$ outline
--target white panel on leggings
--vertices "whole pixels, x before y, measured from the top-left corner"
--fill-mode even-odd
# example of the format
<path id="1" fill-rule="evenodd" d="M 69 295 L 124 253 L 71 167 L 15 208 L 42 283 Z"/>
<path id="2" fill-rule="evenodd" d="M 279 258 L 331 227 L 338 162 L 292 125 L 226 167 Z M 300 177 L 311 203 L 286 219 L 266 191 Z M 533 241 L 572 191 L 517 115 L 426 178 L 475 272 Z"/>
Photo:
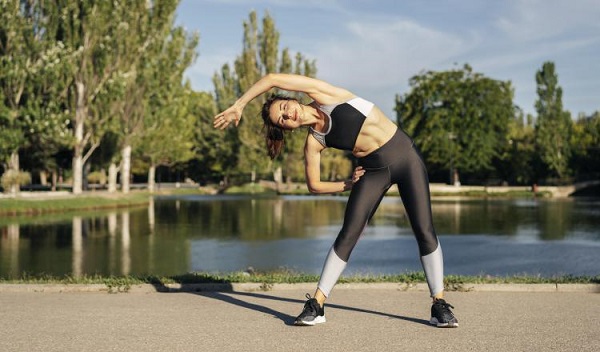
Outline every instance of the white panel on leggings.
<path id="1" fill-rule="evenodd" d="M 432 297 L 444 290 L 443 279 L 444 274 L 443 271 L 443 257 L 441 245 L 438 241 L 438 246 L 435 251 L 425 256 L 422 256 L 421 259 L 422 264 L 430 291 Z"/>
<path id="2" fill-rule="evenodd" d="M 325 261 L 319 282 L 318 287 L 327 298 L 345 268 L 347 263 L 340 258 L 335 252 L 332 246 Z"/>

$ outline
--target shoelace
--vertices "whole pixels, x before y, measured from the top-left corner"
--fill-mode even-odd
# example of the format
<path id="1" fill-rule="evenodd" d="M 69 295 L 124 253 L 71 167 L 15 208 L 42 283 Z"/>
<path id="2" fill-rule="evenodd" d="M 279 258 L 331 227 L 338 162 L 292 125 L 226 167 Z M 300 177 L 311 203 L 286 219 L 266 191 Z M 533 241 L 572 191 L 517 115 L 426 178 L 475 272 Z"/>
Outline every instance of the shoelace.
<path id="1" fill-rule="evenodd" d="M 441 302 L 437 301 L 436 304 L 439 305 L 440 305 L 446 309 L 452 308 L 453 309 L 455 308 L 450 304 L 444 301 L 445 302 Z"/>
<path id="2" fill-rule="evenodd" d="M 317 312 L 318 310 L 318 309 L 313 302 L 312 298 L 307 292 L 305 296 L 307 298 L 307 302 L 306 300 L 304 307 L 304 310 L 309 309 L 313 312 Z M 318 303 L 317 304 L 318 306 Z"/>
<path id="3" fill-rule="evenodd" d="M 441 306 L 444 312 L 448 312 L 448 313 L 452 314 L 450 308 L 454 309 L 454 307 L 450 304 L 445 301 L 446 300 L 440 299 L 438 300 L 436 300 L 434 304 L 435 305 Z"/>

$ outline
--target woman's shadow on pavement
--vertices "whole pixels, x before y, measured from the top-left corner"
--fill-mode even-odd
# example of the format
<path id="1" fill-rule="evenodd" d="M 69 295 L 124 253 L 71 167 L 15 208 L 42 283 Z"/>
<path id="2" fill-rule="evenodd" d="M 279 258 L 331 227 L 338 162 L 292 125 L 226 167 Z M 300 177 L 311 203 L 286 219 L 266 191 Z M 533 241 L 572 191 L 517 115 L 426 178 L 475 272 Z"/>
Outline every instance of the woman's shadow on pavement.
<path id="1" fill-rule="evenodd" d="M 252 292 L 242 292 L 234 291 L 230 284 L 223 283 L 218 286 L 218 290 L 212 290 L 202 291 L 191 285 L 182 284 L 180 289 L 176 289 L 170 288 L 160 284 L 153 284 L 158 292 L 182 292 L 194 294 L 218 300 L 244 308 L 271 315 L 283 321 L 285 325 L 292 326 L 296 317 L 273 309 L 265 305 L 251 303 L 243 299 L 247 297 L 255 298 L 274 301 L 281 301 L 299 304 L 298 312 L 304 303 L 304 300 L 285 298 Z M 335 304 L 327 304 L 327 309 L 337 309 L 377 315 L 387 317 L 391 319 L 398 319 L 424 325 L 430 326 L 427 320 L 416 318 L 397 315 L 365 309 Z"/>

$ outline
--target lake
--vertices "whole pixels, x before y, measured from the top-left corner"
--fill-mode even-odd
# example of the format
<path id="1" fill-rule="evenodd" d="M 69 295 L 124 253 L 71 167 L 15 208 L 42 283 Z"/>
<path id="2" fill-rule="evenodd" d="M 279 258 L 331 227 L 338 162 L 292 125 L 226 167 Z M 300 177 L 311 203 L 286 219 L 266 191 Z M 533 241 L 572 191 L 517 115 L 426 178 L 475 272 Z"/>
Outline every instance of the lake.
<path id="1" fill-rule="evenodd" d="M 0 276 L 7 278 L 28 274 L 71 275 L 177 275 L 194 271 L 221 273 L 245 270 L 250 267 L 262 271 L 284 269 L 319 275 L 325 257 L 341 226 L 347 198 L 340 196 L 294 196 L 272 197 L 186 195 L 154 197 L 149 207 L 0 219 Z M 475 275 L 536 275 L 547 277 L 558 275 L 600 275 L 600 199 L 459 199 L 439 198 L 432 202 L 434 221 L 444 253 L 446 274 Z M 395 274 L 421 270 L 416 243 L 399 197 L 386 197 L 352 254 L 345 274 Z"/>

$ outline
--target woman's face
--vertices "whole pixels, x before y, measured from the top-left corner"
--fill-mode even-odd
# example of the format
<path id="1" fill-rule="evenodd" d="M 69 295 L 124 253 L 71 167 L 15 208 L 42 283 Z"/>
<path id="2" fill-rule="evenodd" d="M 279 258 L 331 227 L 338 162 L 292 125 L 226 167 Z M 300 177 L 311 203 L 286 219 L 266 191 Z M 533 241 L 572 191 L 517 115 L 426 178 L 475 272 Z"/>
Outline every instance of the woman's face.
<path id="1" fill-rule="evenodd" d="M 303 105 L 299 104 L 297 100 L 275 100 L 271 105 L 269 112 L 270 118 L 273 124 L 282 128 L 290 130 L 301 126 L 304 115 Z"/>

